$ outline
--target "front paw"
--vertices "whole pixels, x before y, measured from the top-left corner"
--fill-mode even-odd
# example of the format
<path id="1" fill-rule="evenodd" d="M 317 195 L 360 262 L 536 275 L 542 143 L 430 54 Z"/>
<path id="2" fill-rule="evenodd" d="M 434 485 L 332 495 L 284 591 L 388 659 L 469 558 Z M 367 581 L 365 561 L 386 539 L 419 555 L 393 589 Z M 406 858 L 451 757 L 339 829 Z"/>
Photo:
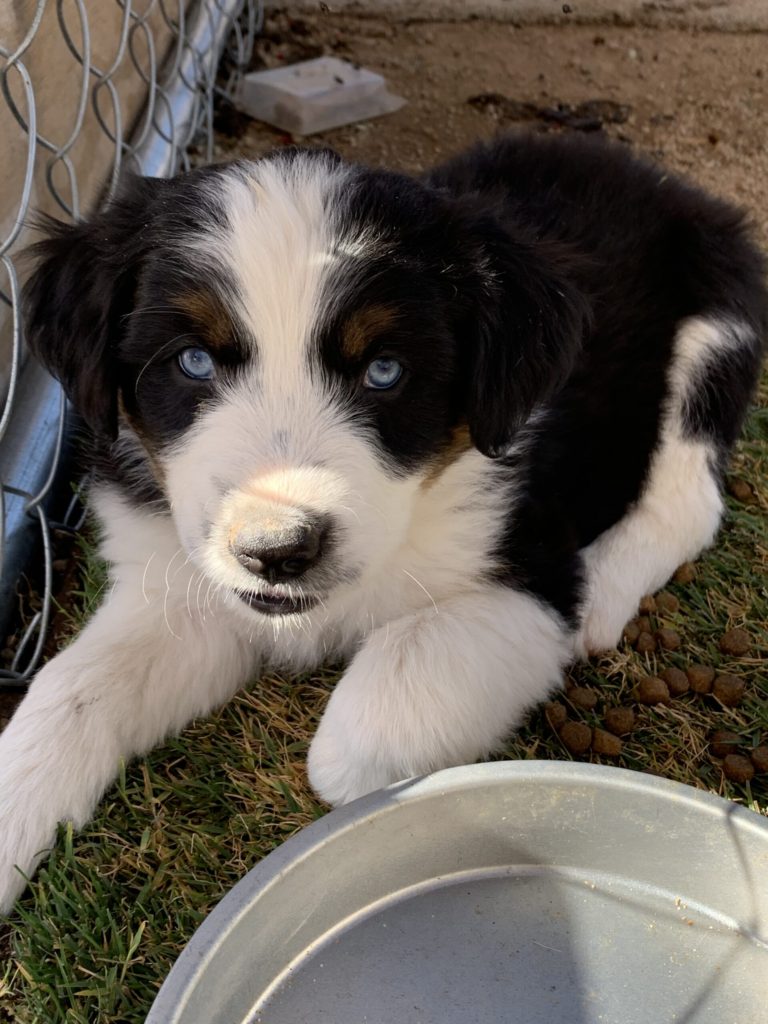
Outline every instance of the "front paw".
<path id="1" fill-rule="evenodd" d="M 386 761 L 380 750 L 376 750 L 370 739 L 344 721 L 344 716 L 332 713 L 330 706 L 310 746 L 307 763 L 310 784 L 320 798 L 333 806 L 339 806 L 399 780 L 402 776 L 395 765 Z"/>
<path id="2" fill-rule="evenodd" d="M 624 626 L 627 620 L 622 616 L 616 617 L 614 622 L 606 618 L 605 614 L 598 610 L 586 618 L 575 640 L 574 647 L 574 652 L 577 659 L 584 660 L 616 649 L 621 641 Z M 618 618 L 622 618 L 622 623 L 618 625 Z"/>
<path id="3" fill-rule="evenodd" d="M 426 680 L 402 689 L 409 669 L 390 647 L 386 652 L 370 641 L 355 657 L 333 692 L 309 750 L 307 766 L 310 784 L 322 799 L 336 807 L 388 785 L 443 765 L 432 763 L 429 753 L 434 753 L 425 737 L 422 717 L 423 711 L 413 699 L 415 692 L 423 697 L 430 686 Z"/>
<path id="4" fill-rule="evenodd" d="M 26 887 L 28 878 L 32 875 L 39 861 L 48 851 L 54 840 L 53 834 L 47 835 L 42 828 L 36 828 L 14 801 L 3 801 L 0 795 L 0 918 L 10 913 L 15 903 Z"/>
<path id="5" fill-rule="evenodd" d="M 15 903 L 24 890 L 27 884 L 27 880 L 21 872 L 16 868 L 16 858 L 12 855 L 0 850 L 0 918 L 9 915 Z"/>

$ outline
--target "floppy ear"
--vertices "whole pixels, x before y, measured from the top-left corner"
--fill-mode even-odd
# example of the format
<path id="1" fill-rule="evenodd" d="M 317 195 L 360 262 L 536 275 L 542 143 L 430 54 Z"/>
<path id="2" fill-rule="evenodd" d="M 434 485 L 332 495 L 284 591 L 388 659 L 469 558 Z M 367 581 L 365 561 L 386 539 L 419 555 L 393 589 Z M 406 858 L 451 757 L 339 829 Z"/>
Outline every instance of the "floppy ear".
<path id="1" fill-rule="evenodd" d="M 158 179 L 130 178 L 113 202 L 90 220 L 68 225 L 46 217 L 39 222 L 49 236 L 31 247 L 29 253 L 38 264 L 24 287 L 23 298 L 27 340 L 32 352 L 61 383 L 76 410 L 95 433 L 114 438 L 117 432 L 117 378 L 114 348 L 121 329 L 120 320 L 131 308 L 141 256 L 146 244 L 143 237 L 148 207 L 158 187 Z"/>
<path id="2" fill-rule="evenodd" d="M 502 453 L 538 403 L 544 402 L 565 382 L 575 363 L 590 319 L 589 300 L 569 277 L 569 256 L 546 243 L 514 238 L 495 218 L 487 217 L 475 235 L 479 248 L 475 252 L 477 298 L 467 332 L 468 387 L 466 413 L 474 445 L 484 454 L 495 457 Z"/>

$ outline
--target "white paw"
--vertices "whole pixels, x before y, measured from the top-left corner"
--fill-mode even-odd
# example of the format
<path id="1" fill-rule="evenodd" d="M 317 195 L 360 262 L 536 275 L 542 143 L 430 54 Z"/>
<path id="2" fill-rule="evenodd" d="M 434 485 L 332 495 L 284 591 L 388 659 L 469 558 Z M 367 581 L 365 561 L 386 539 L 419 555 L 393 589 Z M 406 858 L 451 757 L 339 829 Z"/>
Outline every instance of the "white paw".
<path id="1" fill-rule="evenodd" d="M 590 603 L 585 611 L 581 627 L 575 641 L 575 653 L 580 658 L 586 658 L 616 648 L 621 641 L 624 627 L 633 614 L 623 608 L 600 603 Z"/>
<path id="2" fill-rule="evenodd" d="M 442 604 L 437 614 L 432 609 L 393 622 L 375 631 L 353 660 L 334 691 L 309 752 L 308 769 L 311 784 L 321 797 L 333 804 L 341 804 L 387 785 L 456 765 L 470 763 L 496 749 L 529 707 L 541 700 L 556 686 L 572 646 L 560 620 L 526 596 L 499 587 Z"/>
<path id="3" fill-rule="evenodd" d="M 396 774 L 382 766 L 375 765 L 357 751 L 353 752 L 343 739 L 333 736 L 330 729 L 317 734 L 310 747 L 307 766 L 310 784 L 320 798 L 333 806 L 340 806 L 397 780 Z"/>
<path id="4" fill-rule="evenodd" d="M 7 915 L 25 888 L 38 863 L 53 843 L 54 833 L 43 827 L 41 822 L 36 821 L 28 802 L 17 799 L 18 795 L 9 794 L 7 798 L 0 792 L 0 917 Z"/>
<path id="5" fill-rule="evenodd" d="M 35 865 L 29 865 L 26 871 L 22 873 L 16 867 L 17 858 L 3 850 L 0 850 L 0 918 L 7 916 L 12 910 L 15 903 L 26 887 L 28 878 L 33 872 Z"/>
<path id="6" fill-rule="evenodd" d="M 364 649 L 354 660 L 333 693 L 309 750 L 307 765 L 310 784 L 322 799 L 334 806 L 341 805 L 395 782 L 442 767 L 448 764 L 436 752 L 427 732 L 420 727 L 418 708 L 404 706 L 389 660 L 382 662 Z"/>
<path id="7" fill-rule="evenodd" d="M 639 599 L 634 590 L 625 589 L 621 584 L 622 580 L 598 572 L 587 562 L 588 574 L 591 574 L 590 586 L 583 612 L 581 627 L 575 639 L 575 652 L 578 657 L 583 658 L 616 648 L 620 644 L 625 626 L 636 612 Z"/>

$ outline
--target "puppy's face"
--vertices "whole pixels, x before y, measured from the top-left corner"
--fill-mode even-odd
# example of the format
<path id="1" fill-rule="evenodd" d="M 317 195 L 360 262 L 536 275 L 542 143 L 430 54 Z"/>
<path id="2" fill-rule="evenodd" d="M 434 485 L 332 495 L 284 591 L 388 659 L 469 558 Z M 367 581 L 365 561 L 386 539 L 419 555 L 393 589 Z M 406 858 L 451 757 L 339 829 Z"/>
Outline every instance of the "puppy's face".
<path id="1" fill-rule="evenodd" d="M 494 365 L 495 334 L 515 326 L 504 322 L 499 238 L 440 193 L 403 177 L 349 167 L 325 152 L 288 152 L 263 161 L 207 170 L 172 182 L 139 182 L 93 225 L 70 229 L 43 250 L 48 257 L 28 291 L 32 341 L 98 432 L 119 426 L 114 456 L 137 459 L 161 490 L 188 556 L 212 579 L 260 615 L 297 615 L 333 600 L 339 589 L 382 568 L 407 536 L 415 501 L 452 461 L 475 443 L 488 452 L 523 418 L 536 396 L 508 393 L 507 368 Z M 56 305 L 63 350 L 38 342 L 46 303 Z M 487 429 L 499 398 L 489 394 L 483 411 L 477 397 L 488 385 L 512 404 L 492 438 Z M 60 308 L 69 300 L 90 311 L 90 320 L 76 324 L 77 313 Z M 519 313 L 530 323 L 529 297 L 527 288 Z M 547 366 L 539 390 L 549 388 L 554 372 Z M 77 332 L 79 336 L 74 352 L 65 335 Z M 51 250 L 65 239 L 69 252 Z"/>

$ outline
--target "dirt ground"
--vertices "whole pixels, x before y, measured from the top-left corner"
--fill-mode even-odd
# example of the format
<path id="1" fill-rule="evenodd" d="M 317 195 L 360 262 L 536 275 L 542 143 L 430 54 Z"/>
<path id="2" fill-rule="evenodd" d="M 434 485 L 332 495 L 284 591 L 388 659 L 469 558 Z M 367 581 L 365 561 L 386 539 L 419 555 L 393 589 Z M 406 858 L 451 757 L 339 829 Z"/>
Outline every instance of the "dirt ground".
<path id="1" fill-rule="evenodd" d="M 285 13 L 272 14 L 257 45 L 255 66 L 272 67 L 323 54 L 336 55 L 384 74 L 393 91 L 408 100 L 401 110 L 387 117 L 323 133 L 304 142 L 329 144 L 348 158 L 416 173 L 478 139 L 491 137 L 509 128 L 530 127 L 536 130 L 562 130 L 561 121 L 592 131 L 606 117 L 602 130 L 690 177 L 702 185 L 747 207 L 754 217 L 761 241 L 768 246 L 768 48 L 766 34 L 600 25 L 521 26 L 481 21 L 393 23 L 382 17 L 317 12 L 292 18 Z M 216 158 L 254 156 L 293 139 L 286 134 L 221 110 Z M 578 104 L 600 101 L 580 111 Z"/>

